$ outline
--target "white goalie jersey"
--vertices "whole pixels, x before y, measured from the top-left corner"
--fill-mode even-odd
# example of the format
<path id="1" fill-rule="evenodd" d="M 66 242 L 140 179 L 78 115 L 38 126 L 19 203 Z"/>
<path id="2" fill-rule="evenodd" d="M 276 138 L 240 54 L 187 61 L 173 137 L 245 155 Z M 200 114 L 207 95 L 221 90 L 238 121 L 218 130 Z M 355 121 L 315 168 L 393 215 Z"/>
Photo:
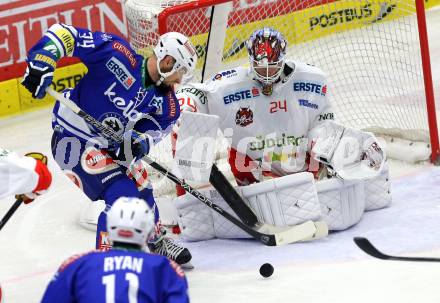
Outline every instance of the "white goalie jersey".
<path id="1" fill-rule="evenodd" d="M 230 154 L 230 163 L 235 176 L 251 172 L 256 176 L 255 162 L 260 167 L 260 171 L 268 171 L 278 176 L 307 170 L 307 156 L 310 146 L 309 131 L 324 121 L 335 118 L 327 97 L 328 92 L 325 74 L 317 67 L 298 62 L 287 61 L 283 74 L 278 82 L 274 84 L 273 93 L 269 96 L 264 95 L 259 84 L 254 80 L 252 71 L 244 66 L 217 73 L 207 84 L 192 84 L 182 87 L 177 91 L 177 95 L 182 105 L 182 110 L 187 110 L 216 115 L 220 117 L 220 128 L 230 142 L 232 150 Z M 249 165 L 249 160 L 255 161 L 253 165 Z"/>
<path id="2" fill-rule="evenodd" d="M 36 160 L 30 157 L 24 157 L 0 147 L 0 181 L 0 199 L 11 195 L 29 193 L 37 189 L 41 183 L 40 181 L 39 166 Z"/>
<path id="3" fill-rule="evenodd" d="M 363 140 L 364 132 L 346 128 L 334 122 L 334 115 L 328 99 L 327 81 L 324 72 L 317 67 L 294 61 L 287 61 L 279 81 L 274 84 L 271 96 L 264 95 L 260 85 L 253 77 L 253 72 L 248 68 L 240 67 L 220 72 L 206 83 L 194 83 L 180 87 L 176 93 L 183 110 L 219 116 L 219 127 L 230 144 L 229 161 L 233 175 L 240 186 L 236 188 L 257 216 L 260 222 L 282 226 L 299 224 L 308 220 L 323 220 L 331 230 L 343 230 L 359 222 L 365 210 L 381 208 L 391 204 L 388 173 L 387 169 L 379 170 L 377 176 L 355 180 L 336 178 L 315 181 L 311 173 L 319 171 L 321 161 L 329 168 L 333 161 L 324 161 L 315 154 L 318 149 L 325 156 L 336 154 L 340 155 L 343 146 L 339 146 L 340 139 L 337 130 L 341 129 L 349 136 L 353 135 L 354 141 Z M 182 237 L 187 240 L 201 240 L 215 238 L 239 238 L 248 236 L 188 195 L 176 198 L 177 220 L 182 231 Z M 228 211 L 232 211 L 215 190 L 209 189 L 202 192 L 210 197 L 215 203 Z M 352 158 L 355 163 L 362 162 L 364 151 L 359 150 L 359 155 Z M 335 139 L 331 145 L 322 138 L 331 140 L 333 132 Z M 335 153 L 326 153 L 331 146 Z M 385 154 L 377 152 L 383 158 Z"/>

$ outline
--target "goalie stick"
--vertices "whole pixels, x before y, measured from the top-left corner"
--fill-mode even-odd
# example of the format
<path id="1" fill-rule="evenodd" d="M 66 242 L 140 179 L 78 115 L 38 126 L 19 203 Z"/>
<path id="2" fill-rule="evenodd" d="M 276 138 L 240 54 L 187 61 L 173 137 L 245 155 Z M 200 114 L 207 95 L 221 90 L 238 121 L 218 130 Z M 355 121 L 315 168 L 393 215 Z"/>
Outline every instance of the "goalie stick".
<path id="1" fill-rule="evenodd" d="M 248 226 L 214 203 L 208 198 L 167 170 L 162 166 L 145 155 L 143 158 L 148 164 L 176 184 L 181 186 L 186 191 L 203 203 L 224 217 L 232 223 L 250 235 L 264 244 L 270 246 L 274 246 L 287 244 L 303 240 L 312 238 L 318 230 L 316 225 L 311 220 L 295 226 L 283 227 L 277 227 L 266 224 L 258 224 L 254 226 Z M 123 137 L 82 110 L 72 101 L 62 94 L 55 91 L 50 87 L 45 90 L 55 98 L 81 117 L 88 123 L 97 129 L 107 138 L 119 143 L 124 143 Z"/>
<path id="2" fill-rule="evenodd" d="M 409 261 L 432 262 L 440 262 L 440 258 L 422 257 L 414 257 L 394 256 L 385 254 L 378 250 L 367 238 L 361 237 L 355 237 L 353 239 L 357 246 L 363 251 L 373 257 L 384 260 L 403 261 Z"/>
<path id="3" fill-rule="evenodd" d="M 10 208 L 3 218 L 1 219 L 0 224 L 0 231 L 3 227 L 7 222 L 10 218 L 15 212 L 21 204 L 23 202 L 22 199 L 17 199 L 14 203 Z"/>

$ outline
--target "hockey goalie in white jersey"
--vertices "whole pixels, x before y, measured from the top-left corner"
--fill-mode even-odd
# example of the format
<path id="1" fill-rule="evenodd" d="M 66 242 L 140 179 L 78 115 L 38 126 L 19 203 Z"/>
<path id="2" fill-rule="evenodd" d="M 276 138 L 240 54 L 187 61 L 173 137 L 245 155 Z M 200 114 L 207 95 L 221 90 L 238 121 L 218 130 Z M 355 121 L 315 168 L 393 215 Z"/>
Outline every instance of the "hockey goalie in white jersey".
<path id="1" fill-rule="evenodd" d="M 278 225 L 293 225 L 309 220 L 324 220 L 331 230 L 343 230 L 357 223 L 365 210 L 380 208 L 390 204 L 388 173 L 385 163 L 385 152 L 373 134 L 342 126 L 334 121 L 334 115 L 329 101 L 326 75 L 318 67 L 286 59 L 287 43 L 279 31 L 269 28 L 264 28 L 254 32 L 246 43 L 251 67 L 238 67 L 217 73 L 208 83 L 195 83 L 181 87 L 177 92 L 183 110 L 219 116 L 220 128 L 230 142 L 229 163 L 238 185 L 238 190 L 262 222 Z M 183 238 L 190 240 L 208 239 L 215 237 L 227 238 L 246 237 L 244 233 L 213 213 L 192 197 L 186 195 L 178 198 L 176 204 Z M 212 190 L 205 190 L 206 194 L 223 207 L 228 208 Z"/>

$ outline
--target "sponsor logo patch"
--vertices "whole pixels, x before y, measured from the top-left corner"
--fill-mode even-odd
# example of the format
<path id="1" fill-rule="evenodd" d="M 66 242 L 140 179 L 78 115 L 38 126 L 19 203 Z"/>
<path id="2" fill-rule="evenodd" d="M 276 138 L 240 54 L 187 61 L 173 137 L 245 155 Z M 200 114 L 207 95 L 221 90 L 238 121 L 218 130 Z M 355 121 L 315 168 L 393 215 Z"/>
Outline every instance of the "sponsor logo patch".
<path id="1" fill-rule="evenodd" d="M 98 250 L 103 251 L 107 251 L 111 249 L 112 247 L 109 241 L 108 234 L 108 232 L 105 232 L 101 231 L 99 235 L 99 245 Z"/>
<path id="2" fill-rule="evenodd" d="M 106 63 L 106 66 L 110 72 L 114 74 L 120 83 L 128 90 L 134 84 L 136 80 L 131 74 L 125 66 L 125 65 L 120 62 L 117 58 L 113 57 Z"/>
<path id="3" fill-rule="evenodd" d="M 300 91 L 307 92 L 311 92 L 320 95 L 325 96 L 327 92 L 327 86 L 310 82 L 295 82 L 293 85 L 293 90 L 297 92 L 302 92 Z"/>
<path id="4" fill-rule="evenodd" d="M 334 120 L 334 114 L 332 113 L 327 113 L 323 114 L 320 114 L 318 120 L 318 121 L 329 120 Z"/>
<path id="5" fill-rule="evenodd" d="M 124 45 L 119 42 L 115 41 L 114 43 L 113 41 L 112 47 L 120 52 L 129 60 L 131 65 L 134 69 L 135 65 L 136 67 L 137 61 L 135 57 L 131 51 Z"/>
<path id="6" fill-rule="evenodd" d="M 221 80 L 223 77 L 228 78 L 232 77 L 237 75 L 237 74 L 236 70 L 232 69 L 233 70 L 229 70 L 218 73 L 212 78 L 213 81 L 217 80 Z"/>
<path id="7" fill-rule="evenodd" d="M 148 105 L 150 107 L 155 107 L 156 109 L 156 113 L 160 115 L 164 114 L 163 113 L 163 97 L 158 97 L 154 94 L 151 100 Z"/>
<path id="8" fill-rule="evenodd" d="M 74 45 L 75 40 L 73 36 L 70 31 L 63 27 L 58 27 L 54 33 L 61 41 L 65 50 L 66 55 L 71 55 L 73 54 L 75 43 Z"/>
<path id="9" fill-rule="evenodd" d="M 104 95 L 108 97 L 109 101 L 115 105 L 115 107 L 121 110 L 124 117 L 126 117 L 130 120 L 132 121 L 136 121 L 142 117 L 142 114 L 138 111 L 136 109 L 142 100 L 139 100 L 137 97 L 135 98 L 136 102 L 134 102 L 131 100 L 127 101 L 123 98 L 116 95 L 116 92 L 113 91 L 117 83 L 113 82 L 111 86 L 104 92 Z"/>
<path id="10" fill-rule="evenodd" d="M 237 111 L 235 120 L 236 124 L 242 127 L 245 127 L 253 123 L 253 111 L 248 107 L 246 108 L 241 108 Z"/>
<path id="11" fill-rule="evenodd" d="M 242 100 L 258 97 L 260 96 L 260 92 L 258 88 L 256 87 L 252 87 L 251 89 L 243 90 L 240 91 L 232 94 L 227 95 L 223 97 L 224 103 L 225 104 L 229 104 Z"/>
<path id="12" fill-rule="evenodd" d="M 119 167 L 114 161 L 107 151 L 98 149 L 92 146 L 90 146 L 85 150 L 81 156 L 81 165 L 84 170 L 88 173 L 93 175 L 102 173 L 110 171 L 115 169 Z"/>
<path id="13" fill-rule="evenodd" d="M 104 41 L 111 41 L 113 37 L 109 34 L 105 33 L 101 34 L 101 39 Z"/>
<path id="14" fill-rule="evenodd" d="M 312 103 L 307 100 L 303 99 L 299 99 L 298 101 L 300 106 L 307 107 L 315 109 L 318 109 L 318 105 L 314 103 Z"/>
<path id="15" fill-rule="evenodd" d="M 116 133 L 122 136 L 124 128 L 124 124 L 122 121 L 126 122 L 126 119 L 122 117 L 122 116 L 112 112 L 109 113 L 106 113 L 99 118 L 98 120 L 103 122 L 102 123 L 105 125 L 109 127 Z"/>
<path id="16" fill-rule="evenodd" d="M 177 110 L 176 105 L 178 104 L 178 100 L 176 99 L 174 94 L 171 92 L 170 91 L 167 95 L 170 108 L 169 116 L 170 118 L 174 118 L 176 116 Z"/>

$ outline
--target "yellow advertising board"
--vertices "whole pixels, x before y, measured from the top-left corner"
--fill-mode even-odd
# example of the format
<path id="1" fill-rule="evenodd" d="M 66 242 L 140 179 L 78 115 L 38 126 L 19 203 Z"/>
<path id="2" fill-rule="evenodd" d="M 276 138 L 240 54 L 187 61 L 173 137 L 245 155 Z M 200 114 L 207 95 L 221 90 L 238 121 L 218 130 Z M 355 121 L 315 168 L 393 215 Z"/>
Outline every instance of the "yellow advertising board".
<path id="1" fill-rule="evenodd" d="M 12 79 L 0 83 L 0 117 L 16 114 L 20 111 L 20 105 L 18 101 L 19 100 L 18 87 L 18 79 Z"/>

